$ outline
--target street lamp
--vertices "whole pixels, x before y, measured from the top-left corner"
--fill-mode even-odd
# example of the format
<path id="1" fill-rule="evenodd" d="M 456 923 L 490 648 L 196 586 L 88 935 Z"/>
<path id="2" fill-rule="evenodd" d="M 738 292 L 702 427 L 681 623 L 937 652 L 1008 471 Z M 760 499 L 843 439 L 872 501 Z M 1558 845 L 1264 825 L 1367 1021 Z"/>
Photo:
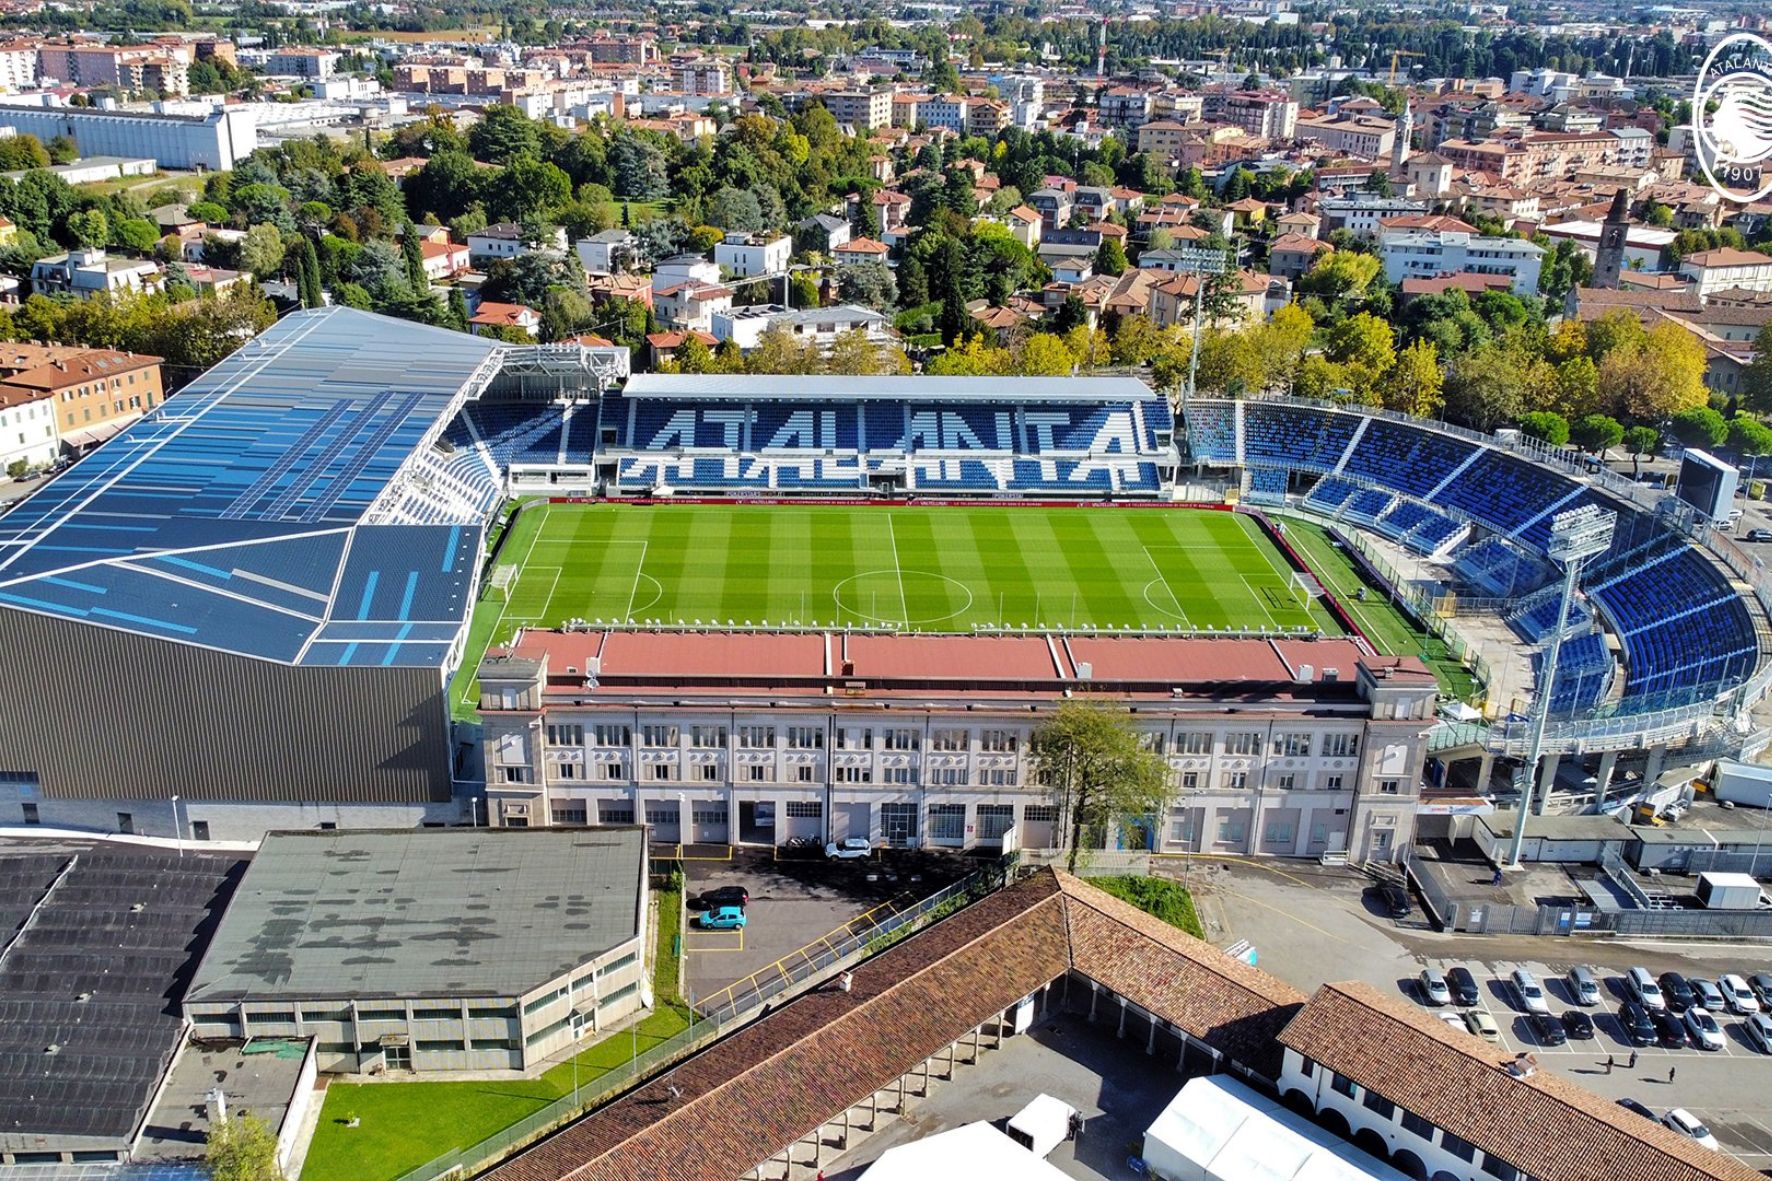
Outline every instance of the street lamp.
<path id="1" fill-rule="evenodd" d="M 1533 705 L 1532 728 L 1527 757 L 1522 770 L 1525 779 L 1519 793 L 1516 819 L 1507 861 L 1509 867 L 1519 868 L 1526 826 L 1539 776 L 1539 768 L 1560 651 L 1563 642 L 1580 569 L 1588 558 L 1604 552 L 1611 544 L 1617 518 L 1615 513 L 1592 504 L 1556 514 L 1552 520 L 1547 556 L 1564 569 L 1564 581 L 1555 624 Z"/>
<path id="2" fill-rule="evenodd" d="M 182 853 L 183 837 L 178 808 L 180 798 L 179 794 L 172 794 L 170 798 L 175 828 L 175 842 L 178 852 L 178 856 L 182 861 Z"/>

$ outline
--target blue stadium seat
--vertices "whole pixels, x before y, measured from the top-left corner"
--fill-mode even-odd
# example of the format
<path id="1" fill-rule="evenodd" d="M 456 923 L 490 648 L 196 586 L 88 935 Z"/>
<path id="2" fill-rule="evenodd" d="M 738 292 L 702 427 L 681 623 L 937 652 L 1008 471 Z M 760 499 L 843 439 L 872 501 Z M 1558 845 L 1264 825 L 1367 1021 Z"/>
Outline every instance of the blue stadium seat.
<path id="1" fill-rule="evenodd" d="M 1420 499 L 1427 499 L 1429 493 L 1475 450 L 1474 444 L 1429 430 L 1411 427 L 1384 419 L 1373 419 L 1350 455 L 1343 470 L 1348 474 L 1390 487 Z"/>
<path id="2" fill-rule="evenodd" d="M 1339 463 L 1359 425 L 1358 416 L 1327 409 L 1256 401 L 1245 404 L 1245 459 L 1250 465 L 1264 464 L 1315 471 L 1330 471 Z"/>

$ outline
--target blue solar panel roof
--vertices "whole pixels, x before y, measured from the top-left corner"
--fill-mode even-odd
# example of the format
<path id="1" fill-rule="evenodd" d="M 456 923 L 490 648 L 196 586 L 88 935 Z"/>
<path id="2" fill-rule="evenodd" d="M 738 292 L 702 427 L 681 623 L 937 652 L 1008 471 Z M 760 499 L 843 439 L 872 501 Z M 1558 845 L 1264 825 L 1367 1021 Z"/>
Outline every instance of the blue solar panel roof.
<path id="1" fill-rule="evenodd" d="M 441 663 L 468 612 L 467 596 L 480 550 L 480 524 L 392 525 L 370 512 L 403 466 L 443 428 L 467 388 L 488 376 L 502 351 L 496 342 L 347 309 L 331 308 L 292 314 L 0 518 L 0 606 L 42 612 L 293 664 L 427 666 Z"/>

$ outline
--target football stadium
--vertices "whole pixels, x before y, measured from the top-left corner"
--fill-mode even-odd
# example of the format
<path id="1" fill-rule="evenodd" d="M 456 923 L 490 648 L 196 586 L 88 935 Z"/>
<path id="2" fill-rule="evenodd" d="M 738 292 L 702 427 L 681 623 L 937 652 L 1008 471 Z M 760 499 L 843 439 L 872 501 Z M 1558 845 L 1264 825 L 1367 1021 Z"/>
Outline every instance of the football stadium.
<path id="1" fill-rule="evenodd" d="M 1180 411 L 1136 378 L 633 376 L 622 349 L 498 343 L 334 307 L 290 316 L 0 518 L 0 807 L 31 824 L 217 837 L 316 825 L 640 823 L 671 839 L 773 843 L 797 834 L 959 845 L 1057 836 L 1049 804 L 1027 774 L 1026 737 L 1055 702 L 1080 693 L 1127 701 L 1176 769 L 1177 809 L 1109 839 L 1145 847 L 1395 857 L 1408 846 L 1419 783 L 1458 762 L 1506 768 L 1527 757 L 1541 712 L 1546 760 L 1650 778 L 1669 758 L 1727 753 L 1768 682 L 1767 587 L 1752 561 L 1685 502 L 1651 493 L 1574 453 L 1370 410 L 1284 400 L 1194 400 Z M 1548 678 L 1562 592 L 1556 523 L 1587 507 L 1613 514 L 1603 549 L 1585 559 Z M 1459 637 L 1483 623 L 1506 635 L 1506 659 L 1485 659 Z M 93 719 L 94 742 L 62 743 L 69 717 Z M 1446 700 L 1476 707 L 1439 722 Z"/>

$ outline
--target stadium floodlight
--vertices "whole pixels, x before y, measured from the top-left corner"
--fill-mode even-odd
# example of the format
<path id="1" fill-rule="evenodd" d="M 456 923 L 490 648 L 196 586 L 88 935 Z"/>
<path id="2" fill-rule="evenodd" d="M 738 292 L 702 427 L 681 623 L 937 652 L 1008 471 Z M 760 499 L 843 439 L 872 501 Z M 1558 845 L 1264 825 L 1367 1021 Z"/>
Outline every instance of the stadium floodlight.
<path id="1" fill-rule="evenodd" d="M 1200 343 L 1204 293 L 1211 277 L 1222 275 L 1230 269 L 1229 259 L 1225 250 L 1194 247 L 1178 251 L 1180 265 L 1178 269 L 1196 276 L 1196 285 L 1189 373 L 1184 395 L 1184 403 L 1196 395 L 1197 371 Z"/>
<path id="2" fill-rule="evenodd" d="M 1537 788 L 1544 736 L 1546 732 L 1559 656 L 1566 632 L 1580 569 L 1587 559 L 1606 551 L 1612 541 L 1617 519 L 1616 513 L 1591 504 L 1556 514 L 1551 520 L 1551 534 L 1545 553 L 1563 568 L 1564 580 L 1556 620 L 1546 652 L 1541 679 L 1533 703 L 1532 727 L 1527 756 L 1521 771 L 1525 781 L 1519 785 L 1517 812 L 1507 863 L 1510 867 L 1519 868 L 1527 823 Z"/>

